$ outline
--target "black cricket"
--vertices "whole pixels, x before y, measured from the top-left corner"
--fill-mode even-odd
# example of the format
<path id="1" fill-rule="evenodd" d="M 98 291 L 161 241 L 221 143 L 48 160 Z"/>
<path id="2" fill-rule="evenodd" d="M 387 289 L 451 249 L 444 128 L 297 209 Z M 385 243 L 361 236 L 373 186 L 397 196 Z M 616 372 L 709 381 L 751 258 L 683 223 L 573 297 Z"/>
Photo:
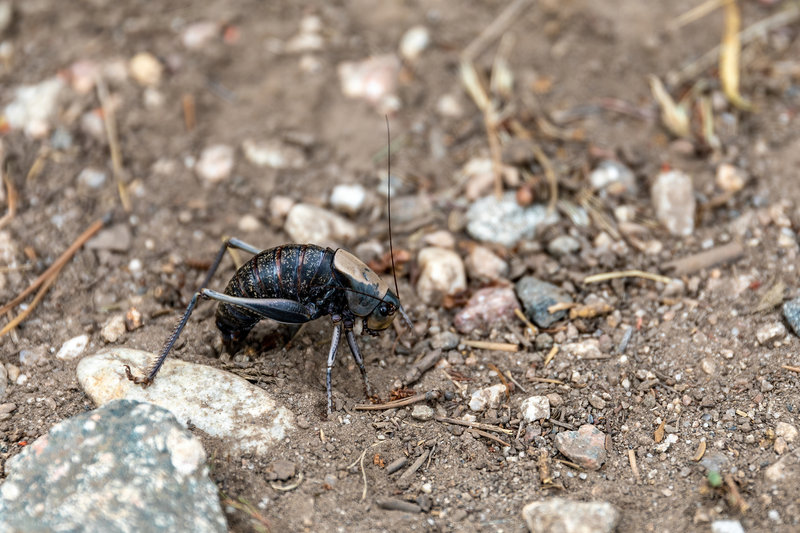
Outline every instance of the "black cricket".
<path id="1" fill-rule="evenodd" d="M 125 367 L 128 379 L 144 386 L 152 383 L 188 320 L 200 298 L 219 301 L 216 313 L 216 326 L 220 330 L 225 348 L 231 355 L 237 351 L 251 329 L 261 320 L 267 318 L 286 324 L 302 324 L 329 314 L 333 325 L 332 341 L 327 359 L 326 385 L 328 417 L 332 411 L 331 374 L 343 328 L 351 352 L 361 372 L 367 397 L 372 395 L 365 368 L 353 331 L 357 319 L 363 319 L 363 333 L 375 335 L 389 327 L 399 312 L 409 329 L 413 327 L 398 298 L 396 275 L 394 292 L 383 279 L 359 259 L 344 249 L 323 248 L 312 244 L 288 244 L 261 251 L 257 248 L 232 237 L 224 242 L 199 289 L 195 292 L 184 314 L 157 357 L 145 372 L 145 377 L 132 376 L 129 365 Z M 256 255 L 239 268 L 222 293 L 206 288 L 218 268 L 228 248 L 239 249 Z M 391 208 L 389 203 L 390 250 L 393 274 L 394 268 L 391 233 Z"/>

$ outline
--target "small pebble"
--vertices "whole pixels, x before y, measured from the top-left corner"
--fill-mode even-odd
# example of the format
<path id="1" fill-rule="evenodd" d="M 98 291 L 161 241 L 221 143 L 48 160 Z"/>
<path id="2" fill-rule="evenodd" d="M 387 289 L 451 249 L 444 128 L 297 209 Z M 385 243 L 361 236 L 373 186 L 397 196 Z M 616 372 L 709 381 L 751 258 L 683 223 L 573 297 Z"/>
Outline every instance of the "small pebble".
<path id="1" fill-rule="evenodd" d="M 596 394 L 592 394 L 589 398 L 589 404 L 596 409 L 603 410 L 606 406 L 606 402 L 601 397 Z"/>
<path id="2" fill-rule="evenodd" d="M 54 77 L 35 85 L 19 86 L 13 90 L 14 98 L 4 109 L 2 113 L 10 129 L 22 129 L 28 137 L 35 139 L 41 139 L 49 133 L 52 118 L 56 114 L 59 97 L 65 85 L 64 81 L 59 77 Z"/>
<path id="3" fill-rule="evenodd" d="M 769 342 L 785 336 L 787 332 L 785 326 L 780 322 L 774 322 L 763 325 L 756 331 L 756 337 L 759 343 L 763 345 Z"/>
<path id="4" fill-rule="evenodd" d="M 613 195 L 619 195 L 626 192 L 636 193 L 636 181 L 633 172 L 626 166 L 614 160 L 604 160 L 590 173 L 589 180 L 593 189 L 600 190 Z"/>
<path id="5" fill-rule="evenodd" d="M 567 431 L 561 432 L 556 435 L 555 442 L 557 449 L 568 458 L 588 470 L 597 470 L 602 466 L 606 459 L 605 440 L 605 434 L 599 430 L 594 425 L 588 424 L 584 424 L 576 431 Z"/>
<path id="6" fill-rule="evenodd" d="M 611 533 L 615 530 L 621 513 L 609 503 L 600 501 L 581 502 L 558 497 L 549 497 L 540 501 L 535 501 L 524 506 L 521 512 L 529 531 L 537 533 Z"/>
<path id="7" fill-rule="evenodd" d="M 160 83 L 163 73 L 163 66 L 159 60 L 151 54 L 146 52 L 141 52 L 134 56 L 129 62 L 128 67 L 131 77 L 138 83 L 143 86 L 154 86 Z"/>
<path id="8" fill-rule="evenodd" d="M 82 354 L 89 341 L 89 335 L 83 334 L 70 339 L 63 344 L 56 354 L 56 358 L 62 360 L 71 360 Z"/>
<path id="9" fill-rule="evenodd" d="M 533 422 L 539 420 L 550 418 L 550 410 L 551 404 L 549 398 L 546 396 L 532 396 L 522 401 L 520 408 L 521 416 L 528 422 Z"/>
<path id="10" fill-rule="evenodd" d="M 520 206 L 517 202 L 515 192 L 507 192 L 499 201 L 494 195 L 486 196 L 475 201 L 467 211 L 467 231 L 470 236 L 480 241 L 497 243 L 510 248 L 516 245 L 520 240 L 533 238 L 539 230 L 558 221 L 557 213 L 548 213 L 547 207 L 542 205 L 535 205 L 527 208 Z"/>
<path id="11" fill-rule="evenodd" d="M 719 188 L 725 192 L 734 193 L 740 191 L 744 186 L 746 182 L 746 177 L 745 172 L 731 164 L 723 163 L 717 168 L 716 179 L 716 183 Z"/>
<path id="12" fill-rule="evenodd" d="M 116 252 L 127 252 L 131 246 L 132 240 L 131 230 L 127 224 L 120 223 L 102 230 L 86 243 L 87 249 L 102 250 L 106 250 Z"/>
<path id="13" fill-rule="evenodd" d="M 258 141 L 251 139 L 246 139 L 242 144 L 242 149 L 246 159 L 255 166 L 260 167 L 265 167 L 277 169 L 285 169 L 289 168 L 294 169 L 303 168 L 307 163 L 306 157 L 302 149 L 298 147 L 279 140 L 274 140 Z"/>
<path id="14" fill-rule="evenodd" d="M 745 533 L 745 530 L 741 524 L 738 520 L 716 520 L 711 523 L 711 533 Z"/>
<path id="15" fill-rule="evenodd" d="M 295 462 L 280 459 L 273 462 L 270 466 L 270 470 L 277 480 L 284 481 L 288 480 L 295 476 L 296 470 Z"/>
<path id="16" fill-rule="evenodd" d="M 427 247 L 419 251 L 418 258 L 418 263 L 421 270 L 416 289 L 418 295 L 422 301 L 429 305 L 440 305 L 445 296 L 453 295 L 466 289 L 466 276 L 463 262 L 458 254 L 451 250 L 435 247 Z"/>
<path id="17" fill-rule="evenodd" d="M 251 214 L 246 214 L 240 218 L 237 224 L 238 229 L 243 232 L 255 232 L 263 230 L 264 226 L 263 225 L 258 218 Z"/>
<path id="18" fill-rule="evenodd" d="M 501 402 L 505 399 L 507 388 L 503 383 L 477 390 L 472 393 L 469 403 L 469 406 L 472 411 L 479 412 L 488 409 L 495 409 L 500 406 Z"/>
<path id="19" fill-rule="evenodd" d="M 413 408 L 411 414 L 412 418 L 422 421 L 427 421 L 433 419 L 434 415 L 434 410 L 430 406 L 423 404 L 416 404 Z"/>
<path id="20" fill-rule="evenodd" d="M 184 46 L 189 49 L 200 49 L 207 45 L 212 40 L 218 37 L 220 33 L 220 27 L 216 22 L 208 21 L 201 21 L 189 25 L 184 28 L 181 35 L 181 40 Z"/>
<path id="21" fill-rule="evenodd" d="M 448 331 L 444 331 L 433 336 L 430 341 L 430 345 L 432 349 L 440 349 L 443 351 L 453 350 L 457 347 L 460 341 L 460 337 L 458 334 Z"/>
<path id="22" fill-rule="evenodd" d="M 359 184 L 341 184 L 334 187 L 330 197 L 330 203 L 333 208 L 340 212 L 350 215 L 355 215 L 361 210 L 365 203 L 366 199 L 366 190 Z"/>
<path id="23" fill-rule="evenodd" d="M 402 37 L 400 43 L 400 55 L 405 59 L 412 61 L 418 58 L 421 53 L 427 48 L 430 42 L 430 32 L 425 26 L 415 26 L 407 30 Z"/>
<path id="24" fill-rule="evenodd" d="M 346 61 L 339 64 L 337 68 L 342 92 L 346 97 L 363 99 L 386 111 L 399 109 L 399 101 L 395 93 L 397 81 L 401 65 L 399 59 L 394 54 L 385 54 L 371 57 L 359 62 Z"/>
<path id="25" fill-rule="evenodd" d="M 78 182 L 90 188 L 95 189 L 102 187 L 105 183 L 107 178 L 107 173 L 101 170 L 89 167 L 82 170 L 77 178 Z"/>
<path id="26" fill-rule="evenodd" d="M 573 301 L 571 297 L 556 286 L 538 279 L 531 276 L 526 276 L 519 280 L 515 287 L 516 293 L 524 306 L 527 317 L 539 327 L 546 328 L 567 316 L 567 310 L 561 310 L 551 313 L 547 309 L 558 303 L 569 303 Z"/>
<path id="27" fill-rule="evenodd" d="M 488 281 L 495 281 L 508 275 L 509 267 L 508 263 L 487 248 L 482 246 L 475 246 L 468 255 L 465 261 L 466 270 L 470 279 L 483 282 Z"/>
<path id="28" fill-rule="evenodd" d="M 555 257 L 558 258 L 572 254 L 580 250 L 581 246 L 580 242 L 576 239 L 567 235 L 562 235 L 557 237 L 548 243 L 547 248 L 548 252 Z"/>
<path id="29" fill-rule="evenodd" d="M 776 436 L 783 437 L 787 443 L 791 443 L 795 441 L 798 435 L 798 430 L 792 425 L 788 423 L 784 422 L 778 422 L 776 425 L 775 432 Z"/>
<path id="30" fill-rule="evenodd" d="M 125 316 L 120 313 L 109 318 L 101 329 L 101 336 L 106 343 L 115 343 L 126 333 Z"/>
<path id="31" fill-rule="evenodd" d="M 661 173 L 657 176 L 651 190 L 651 197 L 657 218 L 671 234 L 678 236 L 687 236 L 692 234 L 694 227 L 696 200 L 695 201 L 692 179 L 689 175 L 677 170 L 670 170 Z"/>
<path id="32" fill-rule="evenodd" d="M 435 247 L 451 249 L 455 248 L 455 238 L 451 232 L 446 230 L 438 230 L 424 236 L 423 241 L 426 245 Z"/>
<path id="33" fill-rule="evenodd" d="M 487 333 L 490 328 L 500 325 L 507 321 L 513 321 L 515 316 L 515 310 L 520 308 L 513 289 L 509 287 L 488 287 L 477 291 L 470 297 L 467 304 L 453 319 L 454 326 L 460 333 L 467 334 L 476 329 L 480 329 Z"/>
<path id="34" fill-rule="evenodd" d="M 226 179 L 230 176 L 234 165 L 234 152 L 233 148 L 227 145 L 220 144 L 210 146 L 204 149 L 194 169 L 201 178 L 210 183 L 217 183 Z"/>
<path id="35" fill-rule="evenodd" d="M 354 241 L 358 235 L 358 229 L 355 224 L 339 215 L 320 207 L 309 204 L 294 204 L 287 215 L 284 228 L 294 242 L 301 243 L 309 243 L 337 248 L 342 244 Z"/>

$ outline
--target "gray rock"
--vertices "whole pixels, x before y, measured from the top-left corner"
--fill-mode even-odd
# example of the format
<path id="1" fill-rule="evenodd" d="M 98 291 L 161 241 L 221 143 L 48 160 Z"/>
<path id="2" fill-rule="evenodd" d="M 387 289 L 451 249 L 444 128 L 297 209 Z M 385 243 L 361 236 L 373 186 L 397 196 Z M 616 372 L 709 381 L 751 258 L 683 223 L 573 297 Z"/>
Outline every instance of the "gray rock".
<path id="1" fill-rule="evenodd" d="M 481 241 L 497 243 L 507 247 L 512 247 L 522 239 L 528 239 L 533 237 L 539 229 L 558 221 L 558 213 L 548 213 L 547 207 L 540 205 L 536 205 L 529 207 L 523 207 L 517 204 L 515 192 L 508 192 L 499 200 L 493 195 L 478 199 L 471 205 L 466 214 L 467 222 L 467 232 L 474 238 Z"/>
<path id="2" fill-rule="evenodd" d="M 443 351 L 452 350 L 456 348 L 460 341 L 460 337 L 458 334 L 448 331 L 444 331 L 435 335 L 431 338 L 430 343 L 432 349 L 440 349 Z"/>
<path id="3" fill-rule="evenodd" d="M 783 315 L 796 335 L 800 336 L 800 297 L 799 297 L 792 300 L 785 302 L 783 306 Z"/>
<path id="4" fill-rule="evenodd" d="M 231 450 L 240 453 L 266 454 L 294 428 L 294 415 L 276 402 L 268 392 L 235 375 L 203 365 L 192 364 L 175 359 L 167 359 L 153 384 L 146 389 L 126 379 L 124 365 L 129 365 L 135 375 L 139 375 L 155 356 L 151 353 L 123 348 L 112 348 L 94 355 L 83 358 L 77 366 L 77 375 L 80 384 L 96 405 L 103 405 L 113 400 L 123 398 L 150 402 L 168 409 L 182 422 L 189 420 L 197 427 L 213 437 L 229 441 Z"/>
<path id="5" fill-rule="evenodd" d="M 694 223 L 696 203 L 693 189 L 692 178 L 685 173 L 675 170 L 659 173 L 651 189 L 651 197 L 655 210 L 657 218 L 671 234 L 678 236 L 686 236 L 691 235 L 694 229 Z"/>
<path id="6" fill-rule="evenodd" d="M 4 398 L 6 394 L 8 383 L 8 374 L 5 365 L 0 364 L 0 401 Z"/>
<path id="7" fill-rule="evenodd" d="M 581 248 L 580 242 L 576 239 L 567 235 L 562 235 L 557 237 L 548 243 L 547 248 L 548 252 L 555 257 L 561 257 L 575 253 Z"/>
<path id="8" fill-rule="evenodd" d="M 118 224 L 102 230 L 94 237 L 87 242 L 86 247 L 90 249 L 103 250 L 107 250 L 115 252 L 126 252 L 130 248 L 132 239 L 131 231 L 127 224 Z"/>
<path id="9" fill-rule="evenodd" d="M 606 459 L 605 440 L 605 434 L 599 430 L 594 425 L 588 424 L 584 424 L 576 431 L 568 431 L 562 432 L 556 435 L 555 442 L 557 449 L 568 458 L 587 470 L 597 470 L 602 466 Z"/>
<path id="10" fill-rule="evenodd" d="M 591 502 L 578 502 L 560 498 L 552 498 L 548 500 L 529 503 L 522 509 L 522 515 L 530 531 L 536 533 L 609 533 L 614 530 L 619 519 L 619 513 L 610 503 L 597 501 Z"/>
<path id="11" fill-rule="evenodd" d="M 124 400 L 113 402 L 94 411 L 78 415 L 59 424 L 6 463 L 7 478 L 0 488 L 0 531 L 80 531 L 93 532 L 116 531 L 185 531 L 224 532 L 228 528 L 220 506 L 217 487 L 209 480 L 205 453 L 199 440 L 181 426 L 171 413 L 152 404 Z"/>
<path id="12" fill-rule="evenodd" d="M 567 310 L 561 310 L 551 314 L 547 309 L 558 303 L 573 301 L 571 297 L 556 286 L 538 279 L 531 276 L 526 276 L 519 280 L 515 287 L 517 295 L 522 302 L 527 317 L 540 327 L 547 328 L 557 321 L 567 316 Z"/>

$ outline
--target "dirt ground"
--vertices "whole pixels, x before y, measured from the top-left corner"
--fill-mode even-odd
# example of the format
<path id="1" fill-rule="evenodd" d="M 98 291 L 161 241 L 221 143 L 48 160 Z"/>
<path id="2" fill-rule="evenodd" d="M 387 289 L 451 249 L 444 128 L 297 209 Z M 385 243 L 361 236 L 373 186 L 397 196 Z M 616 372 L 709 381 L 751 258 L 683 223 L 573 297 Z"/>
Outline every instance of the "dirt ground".
<path id="1" fill-rule="evenodd" d="M 236 371 L 269 390 L 301 417 L 302 427 L 270 457 L 236 457 L 202 433 L 214 480 L 227 498 L 250 503 L 275 531 L 525 531 L 520 509 L 530 501 L 554 496 L 611 502 L 621 513 L 618 531 L 708 531 L 711 520 L 739 519 L 747 532 L 798 530 L 800 481 L 796 476 L 773 486 L 763 472 L 778 460 L 774 429 L 778 420 L 800 427 L 800 375 L 782 367 L 800 364 L 799 341 L 792 333 L 761 345 L 755 335 L 764 325 L 783 322 L 778 304 L 758 306 L 779 281 L 787 287 L 778 299 L 798 296 L 796 229 L 800 223 L 800 74 L 798 24 L 779 26 L 744 45 L 741 93 L 754 102 L 754 112 L 739 111 L 722 99 L 716 62 L 669 90 L 676 99 L 696 90 L 711 95 L 719 146 L 708 146 L 696 136 L 677 141 L 661 123 L 647 75 L 674 81 L 684 65 L 719 45 L 724 25 L 720 10 L 674 31 L 668 23 L 697 4 L 695 0 L 669 2 L 550 0 L 534 3 L 511 28 L 516 38 L 507 60 L 516 80 L 508 112 L 529 129 L 556 166 L 560 197 L 573 200 L 598 161 L 613 156 L 635 171 L 639 193 L 626 200 L 643 220 L 655 220 L 648 190 L 659 170 L 668 166 L 692 175 L 699 206 L 696 229 L 685 239 L 643 223 L 648 239 L 661 242 L 662 252 L 592 255 L 597 225 L 576 226 L 566 217 L 537 241 L 499 252 L 511 261 L 513 279 L 529 273 L 566 288 L 578 302 L 593 293 L 609 300 L 618 311 L 613 321 L 603 317 L 558 322 L 557 344 L 570 330 L 584 338 L 607 335 L 613 348 L 634 325 L 628 355 L 589 361 L 558 357 L 544 367 L 547 350 L 495 351 L 465 349 L 445 357 L 452 381 L 442 368 L 428 371 L 414 390 L 469 391 L 500 382 L 487 364 L 509 371 L 527 392 L 515 387 L 506 405 L 479 415 L 478 421 L 512 429 L 510 449 L 456 426 L 411 418 L 410 408 L 381 412 L 352 411 L 364 399 L 358 369 L 342 355 L 334 372 L 335 417 L 325 421 L 324 359 L 331 333 L 327 318 L 310 325 L 284 350 L 261 351 L 256 341 L 232 361 L 220 356 L 211 303 L 194 313 L 173 356 Z M 142 2 L 24 0 L 16 2 L 12 23 L 0 40 L 13 43 L 14 56 L 0 64 L 0 104 L 11 102 L 14 88 L 60 75 L 68 82 L 51 126 L 71 139 L 35 138 L 5 127 L 0 138 L 19 197 L 15 218 L 5 226 L 0 302 L 9 301 L 57 258 L 92 222 L 111 212 L 116 228 L 128 228 L 131 242 L 77 252 L 29 319 L 0 340 L 1 362 L 19 365 L 28 382 L 10 386 L 3 401 L 17 407 L 0 425 L 0 467 L 24 445 L 64 419 L 94 407 L 76 382 L 75 362 L 52 356 L 69 338 L 89 333 L 88 354 L 104 346 L 100 331 L 110 316 L 137 308 L 144 326 L 125 333 L 116 343 L 155 352 L 165 339 L 224 237 L 232 234 L 265 249 L 289 240 L 269 206 L 275 195 L 324 206 L 334 185 L 359 182 L 368 190 L 370 207 L 352 218 L 364 233 L 355 243 L 374 239 L 389 248 L 380 174 L 385 172 L 385 122 L 374 105 L 342 95 L 336 65 L 397 51 L 402 35 L 415 24 L 429 27 L 432 44 L 399 72 L 399 109 L 391 114 L 393 175 L 402 182 L 398 196 L 433 199 L 433 216 L 395 223 L 394 248 L 416 252 L 422 234 L 452 228 L 462 256 L 470 248 L 462 223 L 467 204 L 456 173 L 470 158 L 490 155 L 484 121 L 459 79 L 459 54 L 508 4 L 499 1 L 319 2 Z M 429 352 L 430 331 L 449 330 L 461 299 L 451 308 L 427 306 L 416 296 L 414 261 L 400 269 L 400 296 L 418 326 L 416 336 L 389 331 L 360 341 L 371 381 L 384 399 L 417 357 Z M 96 91 L 77 92 L 69 68 L 78 61 L 124 64 L 140 51 L 153 54 L 166 69 L 157 85 L 147 88 L 128 77 L 106 79 L 113 100 L 130 213 L 121 204 L 105 137 L 90 135 L 80 118 L 101 106 Z M 580 282 L 589 273 L 634 269 L 660 273 L 666 262 L 739 239 L 744 245 L 743 258 L 684 276 L 687 291 L 670 297 L 651 281 L 636 279 L 590 286 Z M 553 432 L 592 422 L 610 437 L 608 462 L 597 472 L 581 472 L 559 462 Z M 248 139 L 283 139 L 306 157 L 297 169 L 258 168 L 242 155 L 242 142 Z M 231 177 L 209 184 L 188 167 L 206 147 L 220 143 L 237 148 Z M 551 417 L 563 425 L 533 424 L 517 438 L 519 400 L 552 392 L 564 399 Z M 323 49 L 301 55 L 285 49 L 307 14 L 320 17 Z M 406 488 L 383 467 L 403 455 L 418 456 L 420 446 L 433 452 Z M 708 486 L 705 469 L 693 459 L 702 440 L 738 493 Z M 745 188 L 721 199 L 714 179 L 720 163 L 730 163 L 748 175 Z M 279 458 L 293 463 L 304 479 L 294 490 L 278 491 L 270 483 L 271 464 Z M 544 242 L 566 232 L 583 242 L 584 252 L 557 259 L 544 252 Z M 741 0 L 743 28 L 787 7 L 780 2 Z M 220 31 L 196 49 L 180 42 L 189 23 L 218 22 Z M 231 531 L 264 530 L 253 513 L 226 507 Z M 375 502 L 381 496 L 417 501 L 429 511 L 416 514 L 381 509 Z M 441 416 L 466 413 L 466 400 L 455 394 L 433 405 Z M 545 485 L 536 463 L 540 446 L 549 451 L 556 482 Z M 96 188 L 76 178 L 87 166 L 103 170 L 109 177 Z M 580 139 L 556 138 L 535 124 L 543 116 Z M 661 453 L 655 440 L 660 423 L 679 440 Z M 475 61 L 481 74 L 489 73 L 497 43 Z M 234 271 L 227 259 L 212 286 L 222 288 Z M 186 129 L 186 94 L 193 96 L 195 125 Z M 444 116 L 437 105 L 450 94 L 459 110 Z M 616 199 L 600 200 L 600 210 L 612 218 Z M 358 460 L 365 450 L 366 499 Z M 594 393 L 605 400 L 601 409 L 587 401 Z M 497 330 L 492 339 L 507 342 L 508 331 Z M 530 376 L 559 380 L 560 384 L 528 380 Z M 630 450 L 637 459 L 638 474 L 631 469 Z"/>

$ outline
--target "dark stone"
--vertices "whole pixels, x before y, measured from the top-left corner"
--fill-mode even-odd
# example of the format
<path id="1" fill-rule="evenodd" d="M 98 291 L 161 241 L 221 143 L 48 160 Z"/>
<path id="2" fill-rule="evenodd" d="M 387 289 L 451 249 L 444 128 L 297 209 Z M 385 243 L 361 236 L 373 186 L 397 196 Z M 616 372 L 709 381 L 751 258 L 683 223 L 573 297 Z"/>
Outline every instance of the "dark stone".
<path id="1" fill-rule="evenodd" d="M 519 280 L 515 287 L 518 298 L 522 301 L 527 317 L 539 327 L 546 328 L 567 316 L 567 310 L 561 310 L 551 314 L 547 308 L 559 303 L 572 303 L 573 301 L 571 297 L 555 285 L 545 282 L 531 276 L 526 276 Z"/>

